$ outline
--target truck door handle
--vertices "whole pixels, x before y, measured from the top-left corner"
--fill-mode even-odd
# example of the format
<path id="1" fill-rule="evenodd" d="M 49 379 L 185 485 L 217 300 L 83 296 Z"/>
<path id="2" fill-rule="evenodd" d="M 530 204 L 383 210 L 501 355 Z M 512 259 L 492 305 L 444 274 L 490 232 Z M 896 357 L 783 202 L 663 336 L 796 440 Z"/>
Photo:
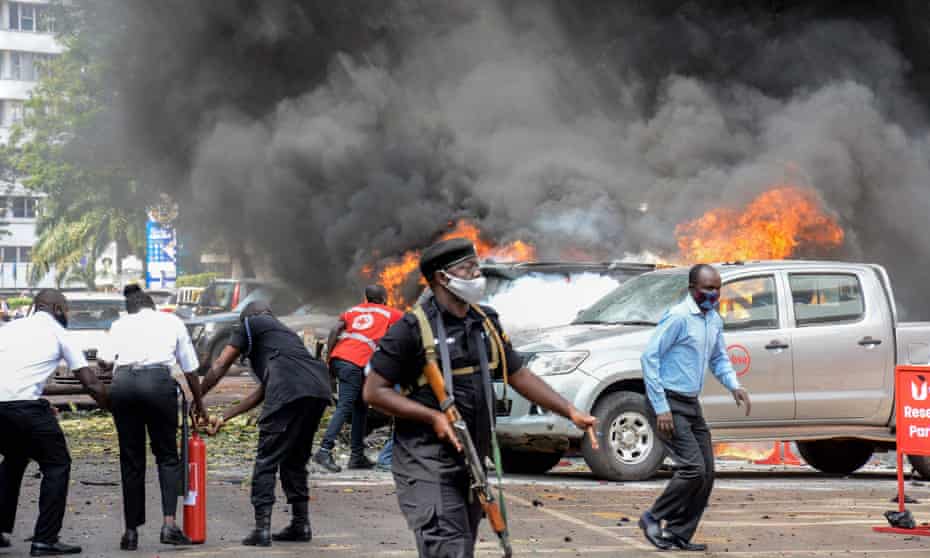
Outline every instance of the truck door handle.
<path id="1" fill-rule="evenodd" d="M 882 341 L 878 339 L 874 339 L 870 336 L 867 336 L 858 341 L 858 344 L 862 346 L 868 346 L 868 347 L 880 345 Z"/>
<path id="2" fill-rule="evenodd" d="M 765 349 L 770 350 L 774 350 L 785 349 L 789 348 L 789 345 L 778 340 L 772 340 L 769 344 L 765 346 Z"/>

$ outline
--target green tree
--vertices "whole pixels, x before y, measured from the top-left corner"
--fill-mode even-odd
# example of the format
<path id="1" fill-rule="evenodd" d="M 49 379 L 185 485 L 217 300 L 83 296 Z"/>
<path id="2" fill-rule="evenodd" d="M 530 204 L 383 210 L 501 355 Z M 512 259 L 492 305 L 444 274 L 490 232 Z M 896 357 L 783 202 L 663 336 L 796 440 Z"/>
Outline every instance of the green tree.
<path id="1" fill-rule="evenodd" d="M 147 206 L 151 200 L 134 179 L 126 163 L 118 159 L 120 150 L 115 148 L 118 134 L 112 108 L 118 95 L 108 84 L 106 63 L 99 53 L 99 41 L 106 39 L 83 31 L 78 19 L 69 19 L 70 13 L 63 12 L 60 21 L 79 23 L 65 26 L 59 38 L 67 49 L 63 54 L 46 62 L 42 68 L 42 76 L 25 105 L 23 119 L 14 127 L 4 153 L 7 163 L 27 187 L 44 194 L 37 222 L 38 241 L 32 253 L 33 265 L 32 281 L 39 280 L 54 266 L 59 284 L 68 275 L 84 278 L 90 288 L 95 288 L 95 261 L 108 244 L 115 241 L 118 251 L 117 272 L 121 271 L 121 259 L 130 254 L 143 255 Z"/>

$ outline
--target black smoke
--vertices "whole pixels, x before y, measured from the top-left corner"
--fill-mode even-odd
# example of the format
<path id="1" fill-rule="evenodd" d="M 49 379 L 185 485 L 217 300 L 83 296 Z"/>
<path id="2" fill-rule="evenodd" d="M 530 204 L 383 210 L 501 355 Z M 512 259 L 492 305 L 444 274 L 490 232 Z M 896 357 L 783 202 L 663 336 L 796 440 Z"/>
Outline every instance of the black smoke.
<path id="1" fill-rule="evenodd" d="M 928 161 L 928 9 L 923 2 L 773 1 L 519 1 L 393 0 L 295 1 L 83 0 L 87 24 L 98 27 L 112 71 L 122 132 L 117 146 L 148 188 L 169 193 L 182 203 L 183 227 L 205 238 L 222 235 L 230 246 L 320 299 L 355 291 L 362 265 L 427 244 L 449 222 L 464 216 L 475 220 L 496 239 L 526 238 L 537 242 L 545 258 L 573 246 L 608 258 L 641 252 L 674 253 L 674 225 L 721 204 L 741 205 L 772 185 L 787 181 L 815 188 L 848 233 L 844 250 L 819 256 L 886 263 L 909 313 L 930 309 L 919 287 L 930 279 L 930 242 L 922 229 L 930 211 L 930 165 Z"/>

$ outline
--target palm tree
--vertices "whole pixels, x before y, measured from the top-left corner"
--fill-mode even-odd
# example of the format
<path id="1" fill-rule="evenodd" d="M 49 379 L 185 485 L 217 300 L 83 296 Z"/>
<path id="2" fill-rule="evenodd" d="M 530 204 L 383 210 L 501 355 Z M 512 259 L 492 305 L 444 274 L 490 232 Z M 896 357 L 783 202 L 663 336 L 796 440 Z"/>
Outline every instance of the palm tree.
<path id="1" fill-rule="evenodd" d="M 54 267 L 56 274 L 56 282 L 60 283 L 69 275 L 80 275 L 91 289 L 96 289 L 96 259 L 112 241 L 117 244 L 116 273 L 121 274 L 121 258 L 131 253 L 141 256 L 141 252 L 144 245 L 146 216 L 143 209 L 134 210 L 114 207 L 112 198 L 102 201 L 97 194 L 70 200 L 47 198 L 37 224 L 38 241 L 32 252 L 33 265 L 30 281 L 36 283 Z"/>

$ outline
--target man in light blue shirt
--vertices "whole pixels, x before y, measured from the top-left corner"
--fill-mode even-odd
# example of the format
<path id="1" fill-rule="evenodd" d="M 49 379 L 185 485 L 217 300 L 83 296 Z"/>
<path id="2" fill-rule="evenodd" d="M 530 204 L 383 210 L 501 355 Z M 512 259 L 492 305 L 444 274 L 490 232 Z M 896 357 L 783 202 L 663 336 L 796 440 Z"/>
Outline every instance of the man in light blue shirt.
<path id="1" fill-rule="evenodd" d="M 714 460 L 711 436 L 698 399 L 703 387 L 705 369 L 709 366 L 713 374 L 732 393 L 738 407 L 745 404 L 747 417 L 751 407 L 748 393 L 741 387 L 728 357 L 723 336 L 723 322 L 717 310 L 722 279 L 716 269 L 706 264 L 700 264 L 691 268 L 689 275 L 689 295 L 685 300 L 670 309 L 659 323 L 641 359 L 648 401 L 655 419 L 653 424 L 676 463 L 674 476 L 663 493 L 651 508 L 642 515 L 639 524 L 648 540 L 660 549 L 706 551 L 706 545 L 690 543 L 709 499 L 714 482 Z M 665 529 L 660 528 L 663 519 L 666 523 Z"/>

